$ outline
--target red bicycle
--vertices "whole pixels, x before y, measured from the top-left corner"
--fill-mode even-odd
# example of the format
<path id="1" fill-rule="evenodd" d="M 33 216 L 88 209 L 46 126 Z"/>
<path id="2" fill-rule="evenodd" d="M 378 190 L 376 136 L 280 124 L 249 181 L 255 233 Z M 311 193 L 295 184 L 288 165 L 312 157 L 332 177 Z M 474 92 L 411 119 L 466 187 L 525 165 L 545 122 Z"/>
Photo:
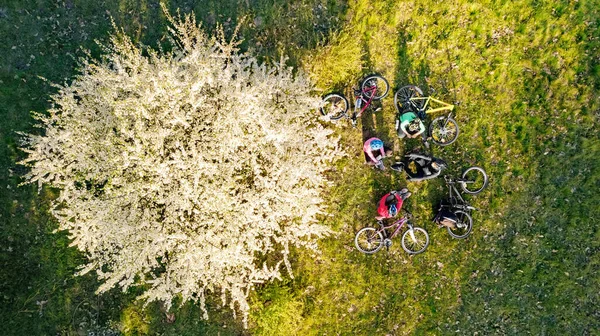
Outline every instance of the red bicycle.
<path id="1" fill-rule="evenodd" d="M 331 120 L 337 120 L 345 117 L 351 120 L 353 126 L 356 126 L 357 120 L 373 101 L 383 99 L 389 92 L 389 83 L 385 78 L 379 75 L 372 75 L 365 78 L 362 82 L 359 89 L 354 89 L 355 100 L 354 109 L 352 114 L 348 114 L 349 104 L 347 99 L 341 94 L 335 93 L 329 94 L 325 96 L 319 109 L 322 115 L 326 116 Z"/>

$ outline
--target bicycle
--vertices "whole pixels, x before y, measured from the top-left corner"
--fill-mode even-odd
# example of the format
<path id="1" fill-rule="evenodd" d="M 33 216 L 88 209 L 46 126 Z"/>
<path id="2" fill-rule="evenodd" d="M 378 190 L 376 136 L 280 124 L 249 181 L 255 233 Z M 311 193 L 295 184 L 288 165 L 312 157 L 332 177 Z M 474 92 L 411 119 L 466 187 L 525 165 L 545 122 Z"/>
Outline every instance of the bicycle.
<path id="1" fill-rule="evenodd" d="M 360 85 L 360 89 L 354 89 L 355 102 L 354 106 L 354 110 L 352 114 L 348 115 L 349 104 L 347 99 L 343 95 L 336 93 L 329 94 L 324 97 L 319 109 L 322 115 L 327 117 L 331 120 L 337 120 L 345 117 L 351 120 L 353 126 L 356 126 L 357 120 L 373 101 L 383 99 L 389 92 L 389 83 L 385 78 L 379 75 L 372 75 L 365 78 Z"/>
<path id="2" fill-rule="evenodd" d="M 446 227 L 449 234 L 453 237 L 459 239 L 465 238 L 471 233 L 473 222 L 470 212 L 477 209 L 466 202 L 458 190 L 455 185 L 460 184 L 463 191 L 470 194 L 478 194 L 488 185 L 488 177 L 485 171 L 480 167 L 470 167 L 464 171 L 461 178 L 454 180 L 446 176 L 444 178 L 449 190 L 449 201 L 441 203 L 437 213 L 433 220 L 433 222 Z M 474 184 L 476 187 L 469 187 Z"/>
<path id="3" fill-rule="evenodd" d="M 402 247 L 408 254 L 418 254 L 424 252 L 429 244 L 429 235 L 425 229 L 418 227 L 414 227 L 410 221 L 412 215 L 407 212 L 404 216 L 389 226 L 385 226 L 382 222 L 378 222 L 380 228 L 366 227 L 358 231 L 355 237 L 355 247 L 361 252 L 367 254 L 373 254 L 380 250 L 385 245 L 388 250 L 392 243 L 392 239 L 398 234 L 403 226 L 407 224 L 408 230 L 403 233 L 401 240 Z M 388 229 L 394 229 L 392 235 L 388 234 Z"/>
<path id="4" fill-rule="evenodd" d="M 429 126 L 428 133 L 434 143 L 441 146 L 446 146 L 451 144 L 457 139 L 459 132 L 459 128 L 457 123 L 452 117 L 452 112 L 454 109 L 455 105 L 447 103 L 432 97 L 425 97 L 422 90 L 418 87 L 413 85 L 408 85 L 399 89 L 394 96 L 394 104 L 398 113 L 396 124 L 397 131 L 401 132 L 399 125 L 400 116 L 409 111 L 416 113 L 419 118 L 424 121 L 427 114 L 443 111 L 451 112 L 446 116 L 441 116 L 434 119 Z M 442 106 L 434 108 L 431 105 L 432 102 Z"/>

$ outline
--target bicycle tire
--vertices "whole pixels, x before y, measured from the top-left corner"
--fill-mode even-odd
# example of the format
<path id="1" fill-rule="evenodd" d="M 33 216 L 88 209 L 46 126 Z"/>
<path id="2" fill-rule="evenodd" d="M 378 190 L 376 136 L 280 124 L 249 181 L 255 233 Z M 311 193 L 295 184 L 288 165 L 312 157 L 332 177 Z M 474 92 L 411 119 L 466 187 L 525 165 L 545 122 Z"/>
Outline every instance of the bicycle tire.
<path id="1" fill-rule="evenodd" d="M 399 113 L 403 110 L 404 105 L 411 99 L 409 98 L 418 97 L 423 97 L 423 91 L 418 87 L 414 85 L 407 85 L 402 87 L 395 93 L 394 98 L 394 105 Z M 425 102 L 425 100 L 416 100 L 412 102 L 418 107 L 416 108 L 422 109 Z"/>
<path id="2" fill-rule="evenodd" d="M 473 221 L 471 216 L 466 212 L 459 210 L 454 211 L 454 213 L 457 217 L 459 219 L 457 225 L 453 228 L 446 226 L 448 232 L 453 238 L 462 239 L 466 238 L 470 233 L 472 229 Z"/>
<path id="3" fill-rule="evenodd" d="M 410 235 L 410 229 L 404 232 L 402 236 L 401 243 L 402 247 L 407 253 L 412 254 L 417 254 L 421 253 L 425 251 L 429 244 L 429 236 L 426 230 L 422 228 L 418 227 L 413 227 L 414 235 L 417 241 L 412 241 L 411 243 L 412 238 Z M 411 248 L 416 247 L 418 248 Z"/>
<path id="4" fill-rule="evenodd" d="M 488 176 L 484 169 L 480 167 L 474 166 L 467 169 L 463 172 L 461 181 L 460 182 L 461 187 L 464 192 L 470 194 L 477 194 L 481 192 L 487 186 L 488 182 Z M 467 185 L 475 185 L 474 189 L 467 188 Z"/>
<path id="5" fill-rule="evenodd" d="M 434 143 L 440 146 L 446 146 L 451 144 L 457 140 L 459 133 L 459 128 L 457 122 L 452 118 L 448 118 L 444 116 L 440 116 L 432 121 L 429 128 L 429 134 L 431 138 Z"/>
<path id="6" fill-rule="evenodd" d="M 379 75 L 371 75 L 364 79 L 361 85 L 361 91 L 363 95 L 366 99 L 370 99 L 372 97 L 365 95 L 365 88 L 374 86 L 378 87 L 372 100 L 378 100 L 382 99 L 388 95 L 389 91 L 389 84 L 387 80 L 383 77 Z"/>
<path id="7" fill-rule="evenodd" d="M 357 232 L 355 239 L 355 245 L 358 250 L 363 253 L 367 254 L 371 254 L 375 253 L 380 250 L 383 246 L 384 237 L 382 233 L 376 229 L 371 227 L 365 227 Z M 368 247 L 361 245 L 362 242 L 366 242 Z M 371 244 L 374 247 L 370 248 Z M 373 241 L 374 237 L 376 239 Z"/>
<path id="8" fill-rule="evenodd" d="M 339 94 L 334 93 L 332 94 L 326 95 L 323 99 L 319 110 L 322 115 L 327 117 L 331 120 L 337 120 L 345 116 L 347 116 L 347 112 L 349 108 L 349 104 L 347 99 L 343 96 Z"/>

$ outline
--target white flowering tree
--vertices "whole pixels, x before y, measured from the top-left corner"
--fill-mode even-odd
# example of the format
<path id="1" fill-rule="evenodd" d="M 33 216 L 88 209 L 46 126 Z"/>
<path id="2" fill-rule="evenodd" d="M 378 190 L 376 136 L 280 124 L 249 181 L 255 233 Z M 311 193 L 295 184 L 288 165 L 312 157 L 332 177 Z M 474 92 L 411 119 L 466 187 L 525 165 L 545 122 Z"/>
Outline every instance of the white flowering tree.
<path id="1" fill-rule="evenodd" d="M 237 50 L 237 42 L 225 40 L 221 31 L 215 38 L 204 34 L 191 16 L 175 18 L 169 17 L 172 27 L 170 34 L 174 47 L 169 53 L 136 46 L 121 30 L 112 36 L 101 60 L 81 60 L 81 74 L 52 97 L 53 107 L 45 114 L 36 114 L 44 135 L 24 135 L 27 157 L 22 163 L 32 167 L 25 180 L 60 188 L 60 194 L 52 209 L 61 230 L 68 230 L 73 245 L 85 253 L 89 262 L 81 268 L 80 275 L 94 271 L 102 282 L 99 294 L 117 286 L 124 290 L 133 285 L 144 285 L 145 291 L 141 298 L 147 301 L 164 301 L 169 308 L 174 298 L 199 301 L 206 319 L 205 293 L 214 292 L 235 311 L 239 309 L 246 320 L 249 307 L 246 297 L 252 285 L 280 277 L 281 263 L 291 272 L 288 256 L 292 245 L 317 250 L 316 239 L 327 234 L 329 230 L 318 223 L 317 217 L 323 210 L 320 192 L 325 180 L 323 173 L 341 152 L 331 132 L 315 121 L 314 109 L 320 100 L 310 94 L 311 86 L 303 73 L 294 73 L 282 63 L 268 66 Z"/>

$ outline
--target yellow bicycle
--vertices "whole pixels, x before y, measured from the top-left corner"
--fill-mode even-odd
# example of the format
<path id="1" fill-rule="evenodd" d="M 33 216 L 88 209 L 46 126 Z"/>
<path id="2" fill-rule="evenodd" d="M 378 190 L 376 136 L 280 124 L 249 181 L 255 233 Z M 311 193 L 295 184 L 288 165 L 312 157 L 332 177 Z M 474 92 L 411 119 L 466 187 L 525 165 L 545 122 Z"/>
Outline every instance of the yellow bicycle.
<path id="1" fill-rule="evenodd" d="M 401 88 L 395 93 L 394 100 L 394 104 L 398 112 L 398 121 L 401 115 L 407 112 L 414 112 L 421 120 L 425 120 L 427 114 L 443 111 L 450 111 L 448 115 L 434 118 L 429 127 L 429 135 L 434 143 L 441 146 L 446 146 L 456 141 L 459 133 L 459 128 L 457 123 L 452 117 L 452 112 L 455 106 L 432 97 L 427 97 L 423 95 L 423 91 L 418 87 L 413 85 L 408 85 Z M 438 107 L 433 107 L 431 103 L 435 103 Z"/>

